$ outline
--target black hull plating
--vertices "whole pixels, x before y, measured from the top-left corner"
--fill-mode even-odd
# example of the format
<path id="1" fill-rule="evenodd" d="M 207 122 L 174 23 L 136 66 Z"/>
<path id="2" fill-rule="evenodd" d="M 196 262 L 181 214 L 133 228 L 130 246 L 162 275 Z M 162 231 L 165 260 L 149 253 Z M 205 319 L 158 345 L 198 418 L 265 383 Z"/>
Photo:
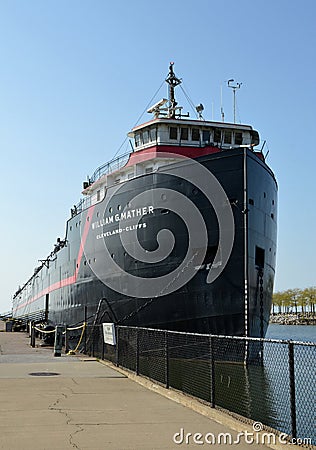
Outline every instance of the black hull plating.
<path id="1" fill-rule="evenodd" d="M 219 241 L 218 223 L 215 212 L 205 197 L 189 183 L 156 173 L 142 176 L 129 181 L 114 195 L 109 187 L 106 197 L 92 209 L 85 210 L 68 221 L 66 235 L 67 245 L 56 254 L 56 259 L 40 271 L 29 289 L 24 289 L 14 302 L 13 316 L 27 320 L 46 316 L 52 324 L 61 323 L 72 325 L 94 318 L 101 298 L 107 299 L 100 302 L 98 321 L 109 321 L 123 324 L 193 332 L 232 335 L 264 336 L 268 323 L 271 305 L 275 266 L 276 242 L 276 218 L 277 186 L 272 172 L 255 154 L 245 149 L 235 149 L 201 157 L 197 160 L 216 176 L 227 195 L 234 215 L 235 231 L 233 249 L 227 264 L 217 279 L 211 284 L 206 283 L 208 269 L 212 264 Z M 197 266 L 195 276 L 179 289 L 172 293 L 151 298 L 131 297 L 112 290 L 96 276 L 107 263 L 104 252 L 104 241 L 111 255 L 124 271 L 138 277 L 159 277 L 176 268 L 184 257 L 189 242 L 185 225 L 177 215 L 160 208 L 139 221 L 147 226 L 138 230 L 138 236 L 142 246 L 150 252 L 157 247 L 157 233 L 164 228 L 170 229 L 175 236 L 175 247 L 167 259 L 154 265 L 134 260 L 126 252 L 120 243 L 120 235 L 100 236 L 105 230 L 115 233 L 116 223 L 104 225 L 104 211 L 119 211 L 136 195 L 148 189 L 154 189 L 161 187 L 176 190 L 191 200 L 201 212 L 207 226 L 208 236 L 208 249 L 203 264 Z M 78 257 L 82 240 L 85 239 L 82 257 Z M 124 291 L 124 277 L 122 277 L 122 291 Z M 113 272 L 109 277 L 118 277 Z M 106 208 L 107 198 L 111 199 Z"/>

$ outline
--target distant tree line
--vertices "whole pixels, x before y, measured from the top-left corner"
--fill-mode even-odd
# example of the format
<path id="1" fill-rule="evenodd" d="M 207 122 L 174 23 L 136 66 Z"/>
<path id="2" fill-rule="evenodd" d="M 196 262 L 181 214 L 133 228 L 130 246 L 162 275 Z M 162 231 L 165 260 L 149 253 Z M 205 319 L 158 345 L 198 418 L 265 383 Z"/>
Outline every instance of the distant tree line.
<path id="1" fill-rule="evenodd" d="M 295 288 L 282 291 L 275 292 L 273 295 L 272 306 L 272 314 L 291 313 L 297 314 L 300 313 L 305 314 L 309 313 L 315 316 L 316 292 L 316 286 L 312 286 L 304 289 Z"/>

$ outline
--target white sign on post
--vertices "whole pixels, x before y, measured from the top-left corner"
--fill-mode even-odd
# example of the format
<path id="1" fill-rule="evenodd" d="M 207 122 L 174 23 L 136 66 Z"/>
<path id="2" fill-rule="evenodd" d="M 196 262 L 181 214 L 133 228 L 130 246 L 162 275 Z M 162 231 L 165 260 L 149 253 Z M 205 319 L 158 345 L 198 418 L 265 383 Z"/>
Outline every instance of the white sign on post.
<path id="1" fill-rule="evenodd" d="M 116 345 L 115 326 L 115 324 L 113 323 L 103 323 L 103 329 L 104 343 L 112 345 Z"/>

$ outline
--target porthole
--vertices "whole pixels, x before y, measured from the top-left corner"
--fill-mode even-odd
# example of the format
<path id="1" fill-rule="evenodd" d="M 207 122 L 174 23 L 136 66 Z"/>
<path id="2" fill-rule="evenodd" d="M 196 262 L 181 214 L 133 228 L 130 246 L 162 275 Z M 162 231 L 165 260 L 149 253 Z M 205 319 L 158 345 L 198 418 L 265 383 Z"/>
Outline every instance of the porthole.
<path id="1" fill-rule="evenodd" d="M 271 213 L 271 218 L 274 219 L 274 215 L 275 214 Z"/>

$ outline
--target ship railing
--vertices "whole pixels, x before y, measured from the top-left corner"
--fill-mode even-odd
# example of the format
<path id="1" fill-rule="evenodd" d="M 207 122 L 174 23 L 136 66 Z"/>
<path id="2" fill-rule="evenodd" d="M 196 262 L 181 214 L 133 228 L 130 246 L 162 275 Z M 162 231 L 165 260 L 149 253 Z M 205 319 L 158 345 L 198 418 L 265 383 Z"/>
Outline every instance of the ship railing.
<path id="1" fill-rule="evenodd" d="M 130 152 L 128 152 L 124 154 L 119 156 L 104 164 L 97 168 L 91 177 L 89 177 L 89 182 L 92 184 L 103 176 L 109 174 L 122 168 L 127 162 L 129 158 L 130 154 Z"/>
<path id="2" fill-rule="evenodd" d="M 312 412 L 315 408 L 316 396 L 314 385 L 314 370 L 316 363 L 316 343 L 296 341 L 189 333 L 116 325 L 116 345 L 105 344 L 102 324 L 87 325 L 82 351 L 92 356 L 110 360 L 116 365 L 146 377 L 168 388 L 172 388 L 194 397 L 207 406 L 226 410 L 235 417 L 246 419 L 249 423 L 260 422 L 264 430 L 271 432 L 278 444 L 281 435 L 288 442 L 310 446 L 316 444 L 316 436 Z"/>
<path id="3" fill-rule="evenodd" d="M 12 311 L 10 311 L 6 312 L 0 313 L 0 320 L 7 320 L 11 318 L 12 318 Z"/>
<path id="4" fill-rule="evenodd" d="M 89 184 L 92 184 L 103 176 L 109 174 L 118 170 L 125 166 L 128 161 L 130 155 L 130 151 L 118 157 L 103 165 L 96 169 L 96 170 L 90 178 L 89 176 Z M 91 206 L 92 202 L 91 196 L 87 196 L 81 199 L 71 210 L 71 216 L 75 216 L 80 213 L 85 209 Z"/>

